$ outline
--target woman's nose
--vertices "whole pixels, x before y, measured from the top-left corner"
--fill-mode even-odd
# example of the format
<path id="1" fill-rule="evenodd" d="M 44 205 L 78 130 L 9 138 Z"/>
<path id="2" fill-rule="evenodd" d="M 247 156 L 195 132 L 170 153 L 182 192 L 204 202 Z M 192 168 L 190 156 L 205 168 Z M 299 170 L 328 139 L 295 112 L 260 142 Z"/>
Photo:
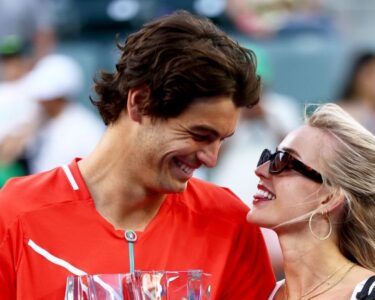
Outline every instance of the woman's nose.
<path id="1" fill-rule="evenodd" d="M 270 161 L 268 161 L 258 166 L 255 170 L 255 174 L 260 178 L 268 178 L 270 176 L 269 169 Z"/>

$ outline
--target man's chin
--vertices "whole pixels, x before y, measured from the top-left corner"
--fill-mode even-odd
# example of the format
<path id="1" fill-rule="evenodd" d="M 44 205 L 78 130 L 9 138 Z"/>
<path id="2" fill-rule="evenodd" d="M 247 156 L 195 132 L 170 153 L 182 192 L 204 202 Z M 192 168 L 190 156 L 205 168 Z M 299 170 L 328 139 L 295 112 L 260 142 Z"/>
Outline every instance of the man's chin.
<path id="1" fill-rule="evenodd" d="M 187 187 L 189 179 L 184 181 L 177 181 L 172 185 L 170 187 L 170 193 L 181 193 L 185 191 Z"/>
<path id="2" fill-rule="evenodd" d="M 177 188 L 179 190 L 176 192 L 180 193 L 184 192 L 186 189 L 188 184 L 188 180 L 184 182 L 182 182 L 180 183 Z"/>

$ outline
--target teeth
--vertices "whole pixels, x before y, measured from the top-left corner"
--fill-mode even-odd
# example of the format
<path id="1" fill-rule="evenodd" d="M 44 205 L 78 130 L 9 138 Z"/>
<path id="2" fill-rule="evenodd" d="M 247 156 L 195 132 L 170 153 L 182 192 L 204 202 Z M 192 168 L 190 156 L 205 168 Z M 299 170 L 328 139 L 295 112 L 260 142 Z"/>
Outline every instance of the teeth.
<path id="1" fill-rule="evenodd" d="M 189 173 L 193 172 L 194 169 L 189 167 L 181 162 L 177 160 L 176 159 L 176 163 L 184 173 L 191 174 Z"/>
<path id="2" fill-rule="evenodd" d="M 258 189 L 257 194 L 263 197 L 268 199 L 269 200 L 273 200 L 277 197 L 271 193 L 270 192 Z"/>

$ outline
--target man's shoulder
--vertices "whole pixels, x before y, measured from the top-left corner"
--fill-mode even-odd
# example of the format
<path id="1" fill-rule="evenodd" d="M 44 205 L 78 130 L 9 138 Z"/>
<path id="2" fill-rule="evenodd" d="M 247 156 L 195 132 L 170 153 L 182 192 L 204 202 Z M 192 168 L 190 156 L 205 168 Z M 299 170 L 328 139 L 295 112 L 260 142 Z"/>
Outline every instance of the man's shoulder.
<path id="1" fill-rule="evenodd" d="M 60 198 L 61 198 L 69 186 L 69 184 L 61 168 L 57 168 L 49 171 L 31 175 L 20 177 L 10 179 L 0 191 L 0 218 L 6 217 L 5 215 L 9 214 L 13 216 L 17 216 L 32 210 L 34 210 L 49 204 L 51 201 L 56 202 Z"/>
<path id="2" fill-rule="evenodd" d="M 189 183 L 183 196 L 185 201 L 192 209 L 203 213 L 212 214 L 218 214 L 222 217 L 235 219 L 240 218 L 244 219 L 250 208 L 242 201 L 229 189 L 200 179 L 192 178 Z"/>

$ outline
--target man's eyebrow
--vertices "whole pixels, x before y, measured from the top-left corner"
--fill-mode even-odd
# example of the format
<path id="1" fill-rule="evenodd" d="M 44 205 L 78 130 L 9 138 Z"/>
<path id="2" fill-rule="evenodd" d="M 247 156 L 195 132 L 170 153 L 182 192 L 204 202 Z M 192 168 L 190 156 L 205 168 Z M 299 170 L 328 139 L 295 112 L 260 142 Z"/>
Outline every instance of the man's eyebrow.
<path id="1" fill-rule="evenodd" d="M 218 131 L 211 127 L 206 125 L 195 125 L 191 127 L 190 126 L 190 131 L 195 132 L 203 133 L 213 135 L 216 137 L 219 137 L 220 135 Z"/>
<path id="2" fill-rule="evenodd" d="M 231 136 L 235 133 L 233 132 L 223 137 L 221 137 L 220 133 L 215 129 L 209 126 L 205 125 L 195 125 L 190 128 L 190 131 L 203 133 L 211 135 L 215 138 L 226 138 Z"/>

